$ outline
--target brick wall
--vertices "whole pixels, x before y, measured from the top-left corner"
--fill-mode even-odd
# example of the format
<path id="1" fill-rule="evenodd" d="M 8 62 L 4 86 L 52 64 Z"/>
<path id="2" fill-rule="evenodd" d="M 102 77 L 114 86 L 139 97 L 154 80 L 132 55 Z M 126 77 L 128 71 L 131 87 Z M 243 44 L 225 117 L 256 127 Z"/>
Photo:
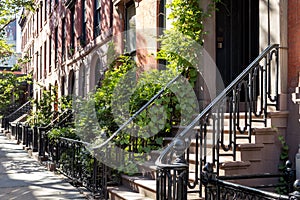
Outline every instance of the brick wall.
<path id="1" fill-rule="evenodd" d="M 298 86 L 299 82 L 298 73 L 299 75 L 300 69 L 300 1 L 298 0 L 289 0 L 288 3 L 288 56 L 288 87 L 290 88 L 294 88 Z"/>

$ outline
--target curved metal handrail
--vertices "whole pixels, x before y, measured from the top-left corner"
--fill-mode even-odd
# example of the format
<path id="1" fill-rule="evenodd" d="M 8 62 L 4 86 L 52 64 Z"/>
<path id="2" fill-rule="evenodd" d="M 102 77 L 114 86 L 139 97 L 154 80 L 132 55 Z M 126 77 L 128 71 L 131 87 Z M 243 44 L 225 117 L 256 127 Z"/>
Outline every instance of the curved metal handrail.
<path id="1" fill-rule="evenodd" d="M 205 118 L 213 108 L 225 98 L 226 98 L 226 95 L 230 93 L 251 71 L 251 70 L 255 68 L 259 63 L 267 54 L 271 52 L 272 49 L 277 49 L 279 48 L 279 44 L 274 44 L 269 46 L 264 50 L 261 53 L 254 61 L 250 63 L 251 64 L 227 86 L 215 99 L 213 99 L 211 103 L 206 107 L 204 109 L 201 113 L 197 115 L 191 123 L 181 132 L 177 135 L 169 145 L 165 148 L 157 159 L 155 163 L 156 166 L 163 168 L 181 167 L 185 167 L 188 165 L 184 163 L 168 164 L 164 164 L 163 161 L 166 156 L 171 150 L 175 146 L 176 140 L 180 140 L 185 138 L 189 138 L 191 131 L 201 119 Z M 185 149 L 183 150 L 185 150 L 189 147 L 185 147 Z"/>
<path id="2" fill-rule="evenodd" d="M 16 114 L 24 108 L 29 105 L 30 107 L 31 103 L 32 102 L 28 101 L 20 107 L 12 113 L 9 115 L 5 117 L 8 118 L 9 118 L 15 115 Z"/>
<path id="3" fill-rule="evenodd" d="M 67 109 L 65 110 L 60 114 L 53 120 L 48 124 L 45 126 L 38 127 L 45 130 L 46 130 L 50 128 L 51 130 L 51 127 L 57 123 L 59 123 L 60 118 L 66 115 L 66 117 L 64 117 L 61 121 L 65 120 L 69 115 L 70 114 L 73 112 L 71 109 Z"/>
<path id="4" fill-rule="evenodd" d="M 103 147 L 109 143 L 111 141 L 117 136 L 118 136 L 121 131 L 130 123 L 142 112 L 153 102 L 163 94 L 165 90 L 177 80 L 182 75 L 180 74 L 178 75 L 164 86 L 159 92 L 155 95 L 144 105 L 136 112 L 125 122 L 120 126 L 118 130 L 117 130 L 104 142 L 99 145 L 92 147 L 92 149 L 98 149 Z"/>

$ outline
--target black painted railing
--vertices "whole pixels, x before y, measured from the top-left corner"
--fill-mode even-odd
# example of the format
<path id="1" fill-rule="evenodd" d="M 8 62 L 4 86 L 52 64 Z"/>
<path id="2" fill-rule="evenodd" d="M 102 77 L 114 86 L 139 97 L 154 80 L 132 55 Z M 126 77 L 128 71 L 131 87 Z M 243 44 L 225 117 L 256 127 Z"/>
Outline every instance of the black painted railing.
<path id="1" fill-rule="evenodd" d="M 137 131 L 133 128 L 131 123 L 144 111 L 152 106 L 154 101 L 160 98 L 172 84 L 179 80 L 181 73 L 171 80 L 161 89 L 146 103 L 128 119 L 122 124 L 121 124 L 117 130 L 110 135 L 107 135 L 105 132 L 101 137 L 101 141 L 94 144 L 90 144 L 90 149 L 95 152 L 98 156 L 98 160 L 104 162 L 109 165 L 110 169 L 119 169 L 128 166 L 128 163 L 131 163 L 137 167 L 138 163 L 142 163 L 148 160 L 150 156 L 148 156 L 146 151 L 142 152 L 138 149 L 148 148 L 152 145 L 158 145 L 153 141 L 160 136 L 156 135 L 148 137 L 144 137 L 138 136 Z M 127 134 L 126 139 L 123 138 L 123 145 L 120 141 L 125 134 Z M 130 129 L 128 132 L 128 128 Z"/>
<path id="2" fill-rule="evenodd" d="M 55 165 L 55 169 L 70 179 L 73 185 L 77 186 L 81 186 L 87 188 L 91 192 L 94 199 L 108 199 L 108 186 L 117 184 L 115 180 L 111 169 L 97 159 L 100 158 L 94 154 L 98 154 L 87 147 L 91 147 L 91 144 L 86 142 L 69 138 L 59 137 L 60 138 L 51 139 L 48 144 L 49 150 L 48 155 L 50 160 Z M 108 152 L 107 148 L 105 152 Z"/>
<path id="3" fill-rule="evenodd" d="M 300 195 L 299 181 L 294 182 L 295 178 L 295 171 L 291 167 L 291 162 L 287 160 L 286 167 L 283 174 L 271 174 L 245 175 L 233 176 L 221 177 L 217 177 L 213 172 L 213 166 L 209 163 L 206 164 L 203 171 L 201 175 L 201 181 L 205 186 L 205 198 L 209 200 L 230 199 L 245 200 L 243 199 L 264 200 L 287 200 L 291 199 L 296 200 L 300 199 L 299 193 Z M 270 178 L 281 178 L 286 182 L 280 184 L 276 184 L 257 186 L 247 186 L 230 182 L 230 180 L 255 179 L 256 181 L 260 179 L 267 179 Z M 261 188 L 284 187 L 287 192 L 287 195 L 279 194 L 265 190 L 261 190 Z"/>
<path id="4" fill-rule="evenodd" d="M 48 132 L 55 127 L 62 127 L 66 126 L 67 123 L 69 123 L 73 122 L 72 117 L 73 119 L 73 111 L 69 109 L 67 109 L 60 114 L 46 126 L 37 127 L 36 129 L 37 133 L 36 134 L 38 137 L 38 148 L 39 156 L 41 157 L 45 157 L 46 152 L 47 153 L 49 154 L 49 146 Z"/>
<path id="5" fill-rule="evenodd" d="M 29 101 L 28 101 L 12 113 L 2 119 L 3 121 L 5 130 L 8 130 L 9 128 L 9 123 L 12 122 L 20 117 L 24 114 L 31 110 L 32 108 L 31 102 Z"/>
<path id="6" fill-rule="evenodd" d="M 218 176 L 220 169 L 220 157 L 230 157 L 234 162 L 236 159 L 236 152 L 238 144 L 242 141 L 250 143 L 253 129 L 253 123 L 260 123 L 267 126 L 267 115 L 270 109 L 276 110 L 279 106 L 278 82 L 279 72 L 279 45 L 275 44 L 269 46 L 230 84 L 199 114 L 195 117 L 193 121 L 181 132 L 174 139 L 162 152 L 156 162 L 158 169 L 157 174 L 158 178 L 157 191 L 170 191 L 167 193 L 157 193 L 157 200 L 176 199 L 182 195 L 181 199 L 187 199 L 187 194 L 176 194 L 173 192 L 175 187 L 177 191 L 187 191 L 196 193 L 202 196 L 202 183 L 200 180 L 200 175 L 205 163 L 210 162 L 214 167 L 214 174 Z M 195 161 L 194 173 L 189 174 L 190 149 L 189 148 L 192 141 L 194 142 Z M 228 123 L 229 124 L 225 124 L 225 117 Z M 177 185 L 183 187 L 179 189 Z"/>
<path id="7" fill-rule="evenodd" d="M 90 144 L 77 140 L 73 140 L 73 139 L 61 137 L 55 141 L 51 141 L 52 149 L 55 150 L 52 155 L 53 161 L 56 165 L 56 169 L 66 176 L 71 179 L 74 185 L 83 186 L 92 192 L 94 198 L 101 199 L 108 199 L 107 188 L 107 184 L 110 180 L 109 171 L 107 167 L 102 163 L 97 160 L 90 150 L 85 147 Z"/>
<path id="8" fill-rule="evenodd" d="M 2 116 L 1 123 L 2 126 L 0 127 L 4 128 L 5 127 L 5 123 L 4 118 L 11 114 L 12 113 L 20 107 L 20 106 L 19 102 L 16 102 L 12 103 L 4 108 L 0 110 L 0 116 Z"/>

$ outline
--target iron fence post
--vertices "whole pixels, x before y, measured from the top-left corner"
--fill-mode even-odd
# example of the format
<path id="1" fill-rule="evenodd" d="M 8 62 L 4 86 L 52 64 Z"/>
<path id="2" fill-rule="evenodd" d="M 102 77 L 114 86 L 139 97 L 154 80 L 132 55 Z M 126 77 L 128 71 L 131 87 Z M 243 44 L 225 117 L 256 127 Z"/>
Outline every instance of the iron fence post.
<path id="1" fill-rule="evenodd" d="M 177 183 L 174 184 L 177 184 L 177 193 L 174 198 L 180 200 L 186 200 L 187 198 L 187 192 L 188 172 L 188 168 L 187 166 L 185 167 L 181 167 L 175 170 L 177 171 Z M 176 157 L 174 164 L 187 164 L 185 158 L 184 154 L 186 147 L 185 141 L 184 140 L 180 138 L 179 140 L 179 138 L 175 140 L 173 148 L 174 148 L 175 157 Z M 175 181 L 176 181 L 176 180 L 172 180 Z"/>
<path id="2" fill-rule="evenodd" d="M 35 127 L 35 130 L 37 131 L 34 131 L 38 137 L 38 154 L 40 158 L 45 156 L 44 142 L 44 138 L 43 131 L 42 127 Z"/>
<path id="3" fill-rule="evenodd" d="M 293 184 L 295 180 L 295 172 L 292 168 L 292 162 L 289 160 L 287 160 L 285 164 L 286 168 L 284 174 L 284 178 L 287 183 L 287 190 L 288 194 L 292 192 L 293 190 Z"/>
<path id="4" fill-rule="evenodd" d="M 22 144 L 25 145 L 26 145 L 25 131 L 25 129 L 26 123 L 22 123 L 22 130 L 21 128 L 22 132 Z"/>
<path id="5" fill-rule="evenodd" d="M 38 128 L 35 126 L 31 128 L 32 133 L 31 136 L 32 148 L 34 152 L 37 152 L 38 150 Z"/>
<path id="6" fill-rule="evenodd" d="M 295 191 L 289 194 L 289 199 L 292 200 L 300 200 L 300 181 L 299 179 L 295 181 L 293 185 L 294 190 Z"/>
<path id="7" fill-rule="evenodd" d="M 216 199 L 216 195 L 218 195 L 217 188 L 217 184 L 213 182 L 216 182 L 216 178 L 214 173 L 213 172 L 213 164 L 209 163 L 206 163 L 204 167 L 203 166 L 203 170 L 201 173 L 201 180 L 200 178 L 201 183 L 205 186 L 205 199 L 208 200 L 212 200 Z"/>

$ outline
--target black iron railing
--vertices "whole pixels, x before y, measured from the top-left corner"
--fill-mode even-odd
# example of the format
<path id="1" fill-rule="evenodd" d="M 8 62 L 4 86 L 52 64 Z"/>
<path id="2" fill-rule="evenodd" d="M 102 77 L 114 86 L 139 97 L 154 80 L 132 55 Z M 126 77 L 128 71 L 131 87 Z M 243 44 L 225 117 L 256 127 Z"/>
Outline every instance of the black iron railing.
<path id="1" fill-rule="evenodd" d="M 254 122 L 267 125 L 267 115 L 270 108 L 278 109 L 279 100 L 278 87 L 279 65 L 278 61 L 279 51 L 279 45 L 275 44 L 268 47 L 230 84 L 180 133 L 176 137 L 163 151 L 155 163 L 159 167 L 158 174 L 159 183 L 157 184 L 158 190 L 173 191 L 172 187 L 177 184 L 178 178 L 173 178 L 173 174 L 181 173 L 186 174 L 184 184 L 179 184 L 183 187 L 179 191 L 188 191 L 197 193 L 202 197 L 202 184 L 200 181 L 200 174 L 205 163 L 210 162 L 215 168 L 214 174 L 219 175 L 221 157 L 229 157 L 233 160 L 236 160 L 236 149 L 241 140 L 251 143 L 251 139 L 253 128 L 252 126 Z M 195 156 L 194 160 L 195 164 L 193 176 L 189 175 L 189 148 L 192 141 L 194 142 Z M 168 193 L 158 194 L 157 199 L 177 199 L 176 194 Z M 182 199 L 187 199 L 186 193 Z M 227 117 L 228 124 L 224 124 Z M 184 169 L 187 172 L 183 173 Z M 175 180 L 168 180 L 171 178 Z M 241 105 L 244 105 L 242 109 Z"/>
<path id="2" fill-rule="evenodd" d="M 5 127 L 5 123 L 4 118 L 11 114 L 12 113 L 20 107 L 20 104 L 17 102 L 15 102 L 0 110 L 0 116 L 2 116 L 1 121 L 1 127 L 3 128 Z"/>
<path id="3" fill-rule="evenodd" d="M 46 126 L 38 127 L 36 129 L 37 133 L 36 134 L 38 137 L 38 148 L 39 156 L 41 157 L 45 157 L 45 153 L 48 153 L 49 155 L 49 140 L 47 134 L 49 131 L 55 127 L 62 127 L 66 125 L 67 123 L 71 123 L 72 121 L 73 115 L 73 111 L 69 109 L 67 109 L 60 114 Z"/>
<path id="4" fill-rule="evenodd" d="M 102 141 L 97 144 L 91 144 L 89 148 L 95 152 L 98 156 L 98 160 L 104 162 L 109 165 L 113 169 L 119 169 L 128 166 L 128 163 L 131 163 L 137 167 L 138 163 L 142 163 L 149 160 L 149 156 L 147 156 L 147 152 L 140 152 L 139 149 L 148 148 L 155 143 L 156 135 L 149 137 L 145 137 L 145 138 L 138 136 L 136 132 L 132 131 L 133 133 L 128 134 L 128 129 L 133 121 L 139 115 L 144 111 L 153 105 L 153 102 L 164 94 L 167 89 L 179 79 L 181 75 L 178 75 L 170 81 L 160 90 L 146 103 L 128 119 L 113 133 L 109 136 L 106 135 L 106 133 L 103 134 Z M 126 138 L 122 140 L 127 140 L 122 144 L 119 139 L 125 135 L 127 134 Z M 130 130 L 133 130 L 132 126 Z"/>
<path id="5" fill-rule="evenodd" d="M 29 101 L 28 101 L 12 113 L 2 119 L 3 121 L 4 126 L 5 130 L 8 130 L 9 128 L 10 122 L 12 122 L 20 117 L 24 114 L 31 110 L 32 108 L 31 102 Z"/>
<path id="6" fill-rule="evenodd" d="M 246 199 L 261 200 L 286 200 L 291 199 L 296 200 L 300 198 L 299 193 L 300 189 L 297 185 L 297 182 L 293 185 L 295 178 L 295 171 L 291 169 L 291 162 L 287 161 L 286 166 L 284 173 L 280 174 L 271 174 L 245 175 L 233 176 L 221 177 L 217 177 L 213 172 L 213 166 L 209 163 L 206 164 L 203 171 L 201 175 L 201 181 L 205 186 L 205 199 L 211 200 L 228 199 L 233 199 L 242 200 Z M 251 186 L 247 186 L 230 182 L 230 180 L 255 179 L 256 181 L 259 179 L 268 179 L 270 178 L 282 178 L 282 180 L 285 180 L 285 183 L 280 184 L 264 185 L 260 186 L 256 185 L 255 187 Z M 285 187 L 288 195 L 279 194 L 271 192 L 265 190 L 261 190 L 261 188 L 270 188 L 273 187 Z M 295 191 L 292 193 L 293 189 Z"/>
<path id="7" fill-rule="evenodd" d="M 51 149 L 49 155 L 57 170 L 66 176 L 72 181 L 73 185 L 86 187 L 90 191 L 91 191 L 94 198 L 99 199 L 108 199 L 107 186 L 109 184 L 111 184 L 112 180 L 109 168 L 102 163 L 97 160 L 93 152 L 86 148 L 92 144 L 81 141 L 63 137 L 59 137 L 59 138 L 49 141 L 49 149 Z"/>

